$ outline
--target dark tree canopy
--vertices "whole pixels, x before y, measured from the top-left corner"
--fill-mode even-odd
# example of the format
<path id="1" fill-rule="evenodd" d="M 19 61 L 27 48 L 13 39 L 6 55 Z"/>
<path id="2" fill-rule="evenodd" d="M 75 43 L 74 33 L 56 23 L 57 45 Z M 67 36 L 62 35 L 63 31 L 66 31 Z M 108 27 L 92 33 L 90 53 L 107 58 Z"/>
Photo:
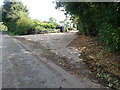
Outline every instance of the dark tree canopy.
<path id="1" fill-rule="evenodd" d="M 120 23 L 120 3 L 116 2 L 103 2 L 99 3 L 91 2 L 56 2 L 56 8 L 62 9 L 61 8 L 61 7 L 65 9 L 62 10 L 67 14 L 71 15 L 71 17 L 76 24 L 77 24 L 79 32 L 80 32 L 86 35 L 93 36 L 98 36 L 100 40 L 101 40 L 107 45 L 110 50 L 120 50 Z"/>
<path id="2" fill-rule="evenodd" d="M 25 13 L 28 17 L 28 11 L 26 7 L 27 6 L 24 6 L 22 2 L 18 1 L 20 2 L 14 2 L 16 1 L 12 0 L 12 3 L 11 0 L 6 0 L 8 1 L 5 0 L 4 2 L 2 16 L 2 20 L 4 24 L 5 25 L 9 28 L 7 29 L 13 31 L 11 30 L 16 29 L 12 27 L 15 26 L 17 21 L 20 17 L 20 15 Z"/>

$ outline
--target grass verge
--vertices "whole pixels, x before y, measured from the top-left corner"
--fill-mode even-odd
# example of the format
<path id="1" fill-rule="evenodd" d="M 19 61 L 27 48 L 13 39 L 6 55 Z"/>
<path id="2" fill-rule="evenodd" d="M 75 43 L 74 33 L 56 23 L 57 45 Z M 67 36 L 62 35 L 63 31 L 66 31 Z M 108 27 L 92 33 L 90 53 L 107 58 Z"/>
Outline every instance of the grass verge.
<path id="1" fill-rule="evenodd" d="M 8 34 L 12 36 L 17 36 L 19 35 L 12 32 L 9 32 L 8 30 Z"/>
<path id="2" fill-rule="evenodd" d="M 107 86 L 116 90 L 120 90 L 120 64 L 119 66 L 120 62 L 120 52 L 112 52 L 108 51 L 106 47 L 100 42 L 98 43 L 96 40 L 96 38 L 94 38 L 87 36 L 83 35 L 79 35 L 76 39 L 69 44 L 70 47 L 73 47 L 81 51 L 82 51 L 82 55 L 83 56 L 79 57 L 84 59 L 84 61 L 90 69 L 96 76 L 97 77 L 101 78 L 102 80 L 103 81 L 104 81 Z"/>

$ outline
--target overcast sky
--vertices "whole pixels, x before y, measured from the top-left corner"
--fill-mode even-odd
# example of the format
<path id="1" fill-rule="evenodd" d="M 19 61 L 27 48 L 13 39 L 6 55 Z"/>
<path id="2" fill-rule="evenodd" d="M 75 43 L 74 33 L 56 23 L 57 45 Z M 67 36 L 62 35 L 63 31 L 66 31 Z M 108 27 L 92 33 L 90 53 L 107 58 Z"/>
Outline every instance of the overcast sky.
<path id="1" fill-rule="evenodd" d="M 54 17 L 55 18 L 59 21 L 66 19 L 65 18 L 65 17 L 64 13 L 60 11 L 55 9 L 55 4 L 51 3 L 55 0 L 22 0 L 22 1 L 26 6 L 27 4 L 28 11 L 29 9 L 30 17 L 33 19 L 39 19 L 43 21 L 47 21 L 50 17 Z M 5 0 L 0 0 L 0 5 L 4 3 L 2 2 Z"/>

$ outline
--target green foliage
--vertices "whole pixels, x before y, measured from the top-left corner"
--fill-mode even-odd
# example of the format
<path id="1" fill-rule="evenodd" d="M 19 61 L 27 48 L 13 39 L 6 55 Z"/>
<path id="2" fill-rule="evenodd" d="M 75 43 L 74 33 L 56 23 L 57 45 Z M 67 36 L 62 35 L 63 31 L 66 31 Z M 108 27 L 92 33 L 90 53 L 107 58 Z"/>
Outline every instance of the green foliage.
<path id="1" fill-rule="evenodd" d="M 18 30 L 18 26 L 20 25 L 17 26 L 19 18 L 20 20 L 23 13 L 23 16 L 24 14 L 26 18 L 28 15 L 28 11 L 26 7 L 24 6 L 22 2 L 18 2 L 12 1 L 14 2 L 8 2 L 10 0 L 6 0 L 8 1 L 6 2 L 4 2 L 3 8 L 2 12 L 3 10 L 2 15 L 2 20 L 4 25 L 7 26 L 9 32 L 11 32 L 16 33 L 17 31 L 15 30 Z"/>
<path id="2" fill-rule="evenodd" d="M 35 30 L 45 30 L 45 28 L 41 26 L 37 26 L 36 25 Z"/>
<path id="3" fill-rule="evenodd" d="M 41 23 L 41 21 L 37 19 L 34 19 L 33 21 L 35 25 L 39 25 L 37 24 Z"/>
<path id="4" fill-rule="evenodd" d="M 3 22 L 0 22 L 0 31 L 7 31 L 7 27 L 6 26 L 1 23 Z"/>
<path id="5" fill-rule="evenodd" d="M 56 22 L 57 21 L 53 18 L 49 19 L 52 21 L 48 23 L 42 22 L 41 21 L 37 19 L 33 20 L 30 19 L 28 15 L 28 11 L 26 7 L 24 6 L 22 2 L 18 1 L 20 2 L 15 2 L 15 0 L 7 0 L 7 3 L 6 0 L 5 1 L 3 7 L 3 11 L 2 15 L 3 23 L 6 27 L 7 25 L 8 30 L 10 33 L 22 35 L 27 34 L 31 34 L 40 33 L 44 31 L 45 32 L 51 31 L 55 29 L 57 25 Z"/>
<path id="6" fill-rule="evenodd" d="M 49 23 L 39 22 L 35 23 L 37 22 L 34 22 L 34 28 L 33 28 L 35 31 L 35 33 L 39 33 L 37 34 L 42 33 L 44 33 L 42 32 L 46 33 L 55 29 L 56 27 L 57 26 L 53 23 Z"/>
<path id="7" fill-rule="evenodd" d="M 99 35 L 100 38 L 99 39 L 105 43 L 105 44 L 108 48 L 108 50 L 113 50 L 111 51 L 116 50 L 120 50 L 120 29 L 118 28 L 113 27 L 112 25 L 105 24 L 102 26 L 101 27 Z"/>
<path id="8" fill-rule="evenodd" d="M 95 76 L 99 77 L 105 81 L 108 87 L 111 87 L 115 89 L 116 90 L 120 90 L 120 80 L 119 82 L 118 78 L 114 77 L 111 75 L 104 72 L 102 71 L 104 70 L 97 69 L 97 75 Z"/>
<path id="9" fill-rule="evenodd" d="M 34 23 L 35 29 L 39 28 L 42 29 L 42 28 L 45 29 L 49 29 L 47 28 L 54 29 L 57 27 L 52 23 L 48 23 L 40 22 L 38 23 Z"/>
<path id="10" fill-rule="evenodd" d="M 20 15 L 20 19 L 17 20 L 16 24 L 16 28 L 15 33 L 20 35 L 24 35 L 28 33 L 28 30 L 32 30 L 34 24 L 30 18 L 25 15 L 25 13 L 23 13 Z"/>
<path id="11" fill-rule="evenodd" d="M 56 26 L 54 24 L 50 23 L 41 23 L 37 25 L 41 25 L 40 26 L 45 28 L 48 29 L 46 28 L 55 29 Z"/>
<path id="12" fill-rule="evenodd" d="M 57 21 L 54 17 L 50 17 L 48 21 L 48 22 L 52 23 L 56 23 Z"/>
<path id="13" fill-rule="evenodd" d="M 68 27 L 70 28 L 66 28 L 69 30 L 76 30 L 76 28 Z"/>
<path id="14" fill-rule="evenodd" d="M 77 28 L 79 31 L 80 32 L 86 35 L 93 36 L 98 36 L 101 41 L 103 41 L 110 51 L 111 50 L 120 50 L 120 28 L 119 30 L 120 24 L 120 3 L 113 3 L 103 2 L 99 3 L 89 2 L 90 3 L 86 2 L 56 2 L 56 7 L 59 8 L 64 7 L 65 14 L 67 14 L 71 15 L 72 21 L 73 19 L 74 24 L 77 24 Z"/>
<path id="15" fill-rule="evenodd" d="M 59 22 L 63 25 L 61 26 L 63 26 L 67 28 L 71 27 L 71 21 L 67 18 L 62 21 Z"/>

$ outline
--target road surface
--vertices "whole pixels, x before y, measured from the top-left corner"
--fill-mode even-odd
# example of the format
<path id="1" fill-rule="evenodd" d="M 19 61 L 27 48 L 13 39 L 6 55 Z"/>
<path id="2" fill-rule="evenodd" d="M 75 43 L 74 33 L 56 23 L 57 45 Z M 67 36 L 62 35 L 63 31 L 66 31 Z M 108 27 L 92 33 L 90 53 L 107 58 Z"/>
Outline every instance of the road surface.
<path id="1" fill-rule="evenodd" d="M 98 88 L 102 87 L 102 86 L 96 83 L 89 81 L 89 80 L 87 81 L 83 79 L 79 79 L 75 76 L 70 74 L 60 67 L 53 63 L 48 60 L 46 60 L 43 58 L 37 57 L 39 56 L 34 55 L 24 47 L 22 45 L 22 41 L 21 43 L 16 39 L 15 38 L 10 36 L 5 33 L 3 35 L 3 42 L 1 47 L 2 49 L 2 88 Z"/>
<path id="2" fill-rule="evenodd" d="M 1 90 L 2 86 L 2 33 L 0 31 L 0 90 Z"/>

